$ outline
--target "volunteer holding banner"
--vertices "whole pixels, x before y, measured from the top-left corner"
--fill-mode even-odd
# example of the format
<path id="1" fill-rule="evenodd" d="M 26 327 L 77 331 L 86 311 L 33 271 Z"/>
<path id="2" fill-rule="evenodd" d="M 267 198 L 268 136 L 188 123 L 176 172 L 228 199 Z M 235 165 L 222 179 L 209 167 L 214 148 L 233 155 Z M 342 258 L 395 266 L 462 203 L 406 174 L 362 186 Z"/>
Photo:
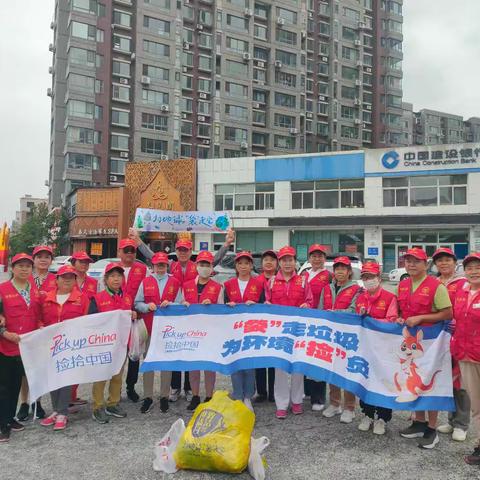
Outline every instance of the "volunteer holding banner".
<path id="1" fill-rule="evenodd" d="M 57 323 L 86 315 L 89 307 L 89 300 L 87 295 L 83 293 L 76 287 L 77 275 L 76 271 L 73 266 L 65 265 L 60 268 L 56 275 L 57 288 L 48 292 L 46 295 L 41 298 L 41 321 L 44 326 L 48 326 Z M 53 426 L 53 430 L 64 430 L 68 422 L 68 409 L 71 397 L 71 386 L 66 386 L 57 390 L 50 392 L 53 411 L 51 415 L 47 417 L 40 422 L 41 425 L 47 427 Z"/>
<path id="2" fill-rule="evenodd" d="M 24 429 L 23 425 L 14 419 L 24 371 L 23 365 L 18 345 L 20 341 L 20 334 L 31 332 L 38 328 L 40 294 L 37 288 L 29 283 L 29 278 L 32 272 L 33 262 L 32 257 L 21 252 L 12 258 L 12 279 L 0 285 L 0 312 L 5 318 L 5 326 L 0 327 L 0 442 L 9 442 L 11 431 L 20 431 Z"/>
<path id="3" fill-rule="evenodd" d="M 174 277 L 167 273 L 169 259 L 167 253 L 159 252 L 152 257 L 153 275 L 147 277 L 142 281 L 135 299 L 135 311 L 141 313 L 150 339 L 152 331 L 153 319 L 154 313 L 157 308 L 163 308 L 178 300 L 177 298 L 180 291 L 180 282 Z M 143 373 L 144 391 L 144 398 L 140 413 L 147 413 L 152 408 L 153 404 L 154 371 Z M 161 371 L 160 404 L 160 408 L 162 412 L 167 412 L 169 408 L 169 397 L 171 378 L 171 371 Z"/>
<path id="4" fill-rule="evenodd" d="M 278 251 L 279 271 L 275 276 L 271 278 L 267 285 L 265 294 L 266 302 L 275 305 L 283 305 L 294 306 L 302 308 L 311 308 L 313 299 L 311 291 L 307 281 L 303 276 L 299 276 L 296 272 L 296 251 L 293 247 L 285 246 Z M 286 419 L 289 405 L 291 405 L 291 410 L 294 415 L 303 414 L 304 378 L 303 374 L 297 373 L 290 374 L 276 367 L 275 372 L 275 382 L 274 391 L 276 406 L 276 417 L 279 419 Z"/>

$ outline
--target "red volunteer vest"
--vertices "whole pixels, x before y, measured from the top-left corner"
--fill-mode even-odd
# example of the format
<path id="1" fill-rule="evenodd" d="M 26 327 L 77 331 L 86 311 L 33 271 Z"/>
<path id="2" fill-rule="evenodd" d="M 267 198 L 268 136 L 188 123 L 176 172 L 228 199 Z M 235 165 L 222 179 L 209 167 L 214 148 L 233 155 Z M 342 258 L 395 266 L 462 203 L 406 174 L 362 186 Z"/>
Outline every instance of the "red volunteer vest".
<path id="1" fill-rule="evenodd" d="M 293 306 L 298 307 L 304 303 L 306 299 L 306 292 L 307 282 L 305 277 L 295 274 L 288 283 L 281 276 L 281 278 L 276 275 L 270 279 L 269 285 L 271 292 L 271 303 L 277 305 Z"/>
<path id="2" fill-rule="evenodd" d="M 58 304 L 56 298 L 57 290 L 52 290 L 42 297 L 41 304 L 41 316 L 43 325 L 47 326 L 85 315 L 88 313 L 89 299 L 86 295 L 81 292 L 78 288 L 74 288 L 66 302 L 62 305 Z"/>
<path id="3" fill-rule="evenodd" d="M 323 290 L 323 310 L 346 310 L 351 306 L 352 300 L 355 295 L 360 289 L 359 285 L 355 284 L 348 287 L 339 292 L 339 293 L 333 302 L 332 287 L 332 283 L 328 287 Z"/>
<path id="4" fill-rule="evenodd" d="M 183 292 L 184 300 L 189 303 L 192 304 L 202 303 L 204 300 L 208 299 L 214 304 L 218 303 L 218 299 L 222 286 L 218 283 L 210 279 L 205 286 L 199 298 L 197 284 L 195 280 L 191 280 L 186 282 L 183 286 Z"/>
<path id="5" fill-rule="evenodd" d="M 126 282 L 124 281 L 122 285 L 122 289 L 125 293 L 127 295 L 134 299 L 138 291 L 140 285 L 143 280 L 146 276 L 147 268 L 145 264 L 136 261 L 132 266 L 129 272 L 128 278 Z"/>
<path id="6" fill-rule="evenodd" d="M 240 303 L 244 303 L 248 301 L 252 301 L 257 303 L 260 299 L 264 286 L 262 280 L 259 280 L 258 277 L 251 277 L 249 280 L 242 297 L 237 277 L 229 280 L 224 283 L 224 287 L 230 302 Z"/>
<path id="7" fill-rule="evenodd" d="M 37 329 L 39 325 L 38 321 L 40 312 L 40 294 L 37 288 L 34 286 L 30 288 L 30 305 L 28 306 L 10 280 L 0 284 L 0 295 L 3 307 L 3 314 L 6 320 L 5 326 L 8 331 L 13 333 L 22 334 L 28 333 Z M 0 353 L 9 356 L 19 356 L 20 352 L 17 344 L 0 337 Z"/>
<path id="8" fill-rule="evenodd" d="M 157 282 L 154 277 L 146 277 L 143 281 L 144 303 L 154 303 L 159 306 L 163 301 L 167 300 L 171 302 L 175 301 L 178 292 L 180 288 L 180 283 L 176 278 L 169 276 L 161 297 Z M 154 312 L 142 313 L 143 320 L 150 336 L 151 334 L 153 322 Z"/>
<path id="9" fill-rule="evenodd" d="M 88 298 L 89 300 L 94 297 L 97 292 L 98 286 L 98 281 L 95 279 L 87 275 L 85 278 L 83 285 L 80 288 L 81 292 L 85 294 Z"/>
<path id="10" fill-rule="evenodd" d="M 314 276 L 310 282 L 309 279 L 309 274 L 306 270 L 303 274 L 306 278 L 312 292 L 313 301 L 312 304 L 312 308 L 318 308 L 319 303 L 322 290 L 331 282 L 331 274 L 327 270 L 323 270 L 323 271 Z"/>
<path id="11" fill-rule="evenodd" d="M 46 293 L 57 288 L 56 280 L 56 276 L 52 273 L 49 272 L 42 283 L 39 289 L 38 289 L 41 294 L 45 294 Z M 30 276 L 29 281 L 31 286 L 37 289 L 35 281 L 32 274 L 32 276 Z"/>
<path id="12" fill-rule="evenodd" d="M 392 302 L 395 298 L 394 294 L 382 288 L 381 288 L 378 297 L 377 295 L 375 299 L 372 303 L 372 298 L 367 291 L 359 294 L 356 301 L 356 312 L 359 314 L 362 307 L 366 309 L 367 314 L 373 318 L 378 319 L 385 319 L 388 310 Z"/>
<path id="13" fill-rule="evenodd" d="M 469 290 L 462 289 L 457 292 L 454 310 L 454 316 L 456 324 L 452 345 L 452 354 L 456 360 L 470 360 L 476 362 L 480 362 L 480 291 L 477 291 L 473 298 L 469 298 L 470 294 Z"/>
<path id="14" fill-rule="evenodd" d="M 446 285 L 452 305 L 453 306 L 455 305 L 456 295 L 457 295 L 457 291 L 461 290 L 467 281 L 466 278 L 458 278 L 453 280 L 447 285 Z"/>
<path id="15" fill-rule="evenodd" d="M 132 310 L 133 300 L 131 296 L 127 294 L 117 295 L 110 295 L 106 290 L 102 290 L 104 291 L 98 293 L 93 297 L 95 300 L 97 306 L 98 312 L 104 312 L 116 310 Z"/>
<path id="16" fill-rule="evenodd" d="M 178 280 L 181 286 L 186 282 L 193 280 L 197 277 L 197 273 L 196 264 L 189 260 L 186 266 L 185 273 L 183 273 L 182 268 L 179 262 L 175 261 L 170 264 L 170 274 Z"/>
<path id="17" fill-rule="evenodd" d="M 433 304 L 436 291 L 441 283 L 438 279 L 437 279 L 428 275 L 412 294 L 412 282 L 411 278 L 407 278 L 399 283 L 398 292 L 398 302 L 402 318 L 407 319 L 412 316 L 428 314 L 432 313 Z M 423 323 L 422 326 L 426 326 L 431 325 L 431 323 Z"/>

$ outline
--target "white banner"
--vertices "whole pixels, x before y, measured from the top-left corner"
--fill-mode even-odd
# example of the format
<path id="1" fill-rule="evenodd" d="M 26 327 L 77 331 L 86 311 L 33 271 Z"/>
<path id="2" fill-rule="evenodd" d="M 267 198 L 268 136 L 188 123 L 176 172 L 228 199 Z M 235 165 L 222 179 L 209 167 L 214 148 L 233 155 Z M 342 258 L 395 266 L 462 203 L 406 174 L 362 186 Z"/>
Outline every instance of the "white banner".
<path id="1" fill-rule="evenodd" d="M 131 316 L 129 311 L 118 310 L 114 311 L 88 315 L 56 324 L 21 336 L 20 351 L 29 385 L 29 392 L 31 403 L 44 394 L 65 386 L 107 380 L 119 372 L 126 358 L 127 346 L 131 325 Z"/>
<path id="2" fill-rule="evenodd" d="M 231 220 L 228 212 L 209 212 L 191 211 L 181 212 L 156 210 L 152 209 L 137 208 L 135 217 L 134 226 L 138 231 L 153 232 L 190 232 L 194 233 L 209 232 L 225 232 L 231 225 Z"/>
<path id="3" fill-rule="evenodd" d="M 441 323 L 432 327 L 409 329 L 397 324 L 383 323 L 361 315 L 270 305 L 259 305 L 230 307 L 217 305 L 193 305 L 188 307 L 173 306 L 156 310 L 149 350 L 141 370 L 212 370 L 227 374 L 243 369 L 277 367 L 289 372 L 303 373 L 311 378 L 328 382 L 350 391 L 366 402 L 374 405 L 403 410 L 453 410 L 451 358 L 449 349 L 450 335 Z"/>

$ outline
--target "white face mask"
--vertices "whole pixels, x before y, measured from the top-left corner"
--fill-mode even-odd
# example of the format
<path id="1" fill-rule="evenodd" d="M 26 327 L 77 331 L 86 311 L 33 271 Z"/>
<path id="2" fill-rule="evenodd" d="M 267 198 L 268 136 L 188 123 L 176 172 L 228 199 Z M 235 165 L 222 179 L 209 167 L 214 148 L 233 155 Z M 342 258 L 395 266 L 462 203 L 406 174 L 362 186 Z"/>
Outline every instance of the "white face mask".
<path id="1" fill-rule="evenodd" d="M 197 266 L 197 270 L 198 274 L 201 278 L 206 278 L 210 277 L 212 270 L 213 269 L 209 266 Z"/>
<path id="2" fill-rule="evenodd" d="M 376 290 L 379 286 L 380 285 L 380 281 L 378 278 L 374 278 L 372 279 L 366 280 L 363 282 L 366 289 L 370 291 Z"/>

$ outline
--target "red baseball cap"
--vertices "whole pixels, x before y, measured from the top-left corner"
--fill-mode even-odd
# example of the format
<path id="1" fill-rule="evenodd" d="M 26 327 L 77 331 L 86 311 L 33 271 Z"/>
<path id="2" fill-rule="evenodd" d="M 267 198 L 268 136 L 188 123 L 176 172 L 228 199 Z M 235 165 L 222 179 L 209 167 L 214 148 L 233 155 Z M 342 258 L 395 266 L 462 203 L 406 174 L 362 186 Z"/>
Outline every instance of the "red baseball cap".
<path id="1" fill-rule="evenodd" d="M 41 252 L 46 252 L 50 254 L 53 258 L 53 250 L 50 246 L 46 245 L 41 245 L 43 246 L 36 246 L 33 251 L 32 256 L 33 257 L 34 257 Z"/>
<path id="2" fill-rule="evenodd" d="M 480 261 L 480 252 L 472 252 L 464 258 L 463 263 L 464 268 L 468 263 L 474 260 L 476 260 Z M 13 259 L 12 262 L 13 264 Z"/>
<path id="3" fill-rule="evenodd" d="M 188 250 L 191 250 L 193 247 L 192 241 L 184 239 L 181 239 L 177 241 L 175 245 L 175 249 L 184 248 Z"/>
<path id="4" fill-rule="evenodd" d="M 78 251 L 73 253 L 70 259 L 70 261 L 74 260 L 78 260 L 83 261 L 93 262 L 93 259 L 84 251 Z"/>
<path id="5" fill-rule="evenodd" d="M 112 262 L 106 265 L 104 272 L 106 274 L 115 269 L 116 269 L 120 270 L 122 274 L 124 273 L 124 269 L 119 262 Z"/>
<path id="6" fill-rule="evenodd" d="M 327 253 L 327 249 L 325 246 L 318 244 L 313 244 L 309 247 L 308 252 L 309 255 L 314 252 L 320 252 L 325 254 L 325 256 L 328 252 Z"/>
<path id="7" fill-rule="evenodd" d="M 151 260 L 151 263 L 154 265 L 163 263 L 168 265 L 169 264 L 169 260 L 168 255 L 164 252 L 158 252 L 156 253 L 155 253 Z"/>
<path id="8" fill-rule="evenodd" d="M 196 263 L 203 262 L 207 262 L 211 264 L 213 264 L 214 258 L 213 254 L 211 252 L 207 251 L 202 251 L 197 255 L 196 262 Z"/>
<path id="9" fill-rule="evenodd" d="M 294 256 L 292 257 L 296 258 L 296 251 L 294 247 L 289 246 L 285 246 L 280 249 L 279 248 L 278 254 L 277 256 L 279 260 L 282 258 L 286 256 Z"/>
<path id="10" fill-rule="evenodd" d="M 68 274 L 73 274 L 77 277 L 77 273 L 75 269 L 70 265 L 62 265 L 64 266 L 60 267 L 56 274 L 57 277 L 60 276 Z"/>
<path id="11" fill-rule="evenodd" d="M 334 259 L 333 266 L 337 265 L 338 264 L 342 264 L 347 266 L 351 266 L 351 262 L 349 258 L 346 256 L 339 256 Z"/>
<path id="12" fill-rule="evenodd" d="M 27 260 L 33 264 L 33 257 L 25 253 L 20 253 L 13 256 L 13 257 L 11 261 L 12 266 L 16 263 L 23 260 Z"/>
<path id="13" fill-rule="evenodd" d="M 124 249 L 128 247 L 131 247 L 137 250 L 137 245 L 135 241 L 131 239 L 127 238 L 125 239 L 121 239 L 119 242 L 119 244 L 118 248 L 120 249 Z"/>
<path id="14" fill-rule="evenodd" d="M 449 256 L 455 259 L 456 260 L 457 258 L 454 252 L 449 248 L 448 248 L 440 247 L 442 248 L 438 248 L 434 253 L 433 252 L 432 259 L 435 260 L 435 258 L 443 255 L 445 256 Z"/>
<path id="15" fill-rule="evenodd" d="M 253 261 L 253 257 L 251 253 L 247 251 L 240 251 L 242 252 L 238 252 L 235 257 L 235 262 L 236 262 L 242 258 L 246 258 L 252 261 Z"/>
<path id="16" fill-rule="evenodd" d="M 410 248 L 412 249 L 408 249 L 404 257 L 411 256 L 419 260 L 427 261 L 428 259 L 426 252 L 423 249 L 419 248 Z"/>
<path id="17" fill-rule="evenodd" d="M 375 275 L 380 275 L 380 266 L 378 263 L 374 262 L 367 262 L 362 265 L 361 274 L 367 273 Z"/>

